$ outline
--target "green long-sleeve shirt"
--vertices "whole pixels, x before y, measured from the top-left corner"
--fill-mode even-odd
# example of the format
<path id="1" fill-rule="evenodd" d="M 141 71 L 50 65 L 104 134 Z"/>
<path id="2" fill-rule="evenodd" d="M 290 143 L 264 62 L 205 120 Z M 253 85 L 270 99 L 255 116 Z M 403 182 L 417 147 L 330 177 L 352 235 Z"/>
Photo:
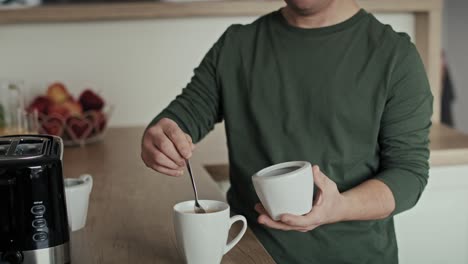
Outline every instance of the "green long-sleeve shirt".
<path id="1" fill-rule="evenodd" d="M 248 25 L 234 25 L 228 28 L 206 55 L 186 88 L 152 123 L 164 117 L 171 118 L 197 142 L 207 134 L 217 122 L 225 121 L 230 166 L 231 184 L 228 199 L 234 211 L 246 215 L 256 235 L 277 262 L 281 263 L 338 263 L 398 263 L 397 245 L 394 230 L 393 215 L 415 206 L 428 180 L 428 137 L 433 99 L 424 68 L 417 51 L 407 35 L 397 33 L 389 26 L 381 24 L 374 16 L 362 10 L 351 18 L 337 25 L 315 29 L 304 29 L 290 26 L 278 11 L 262 17 Z M 394 196 L 397 208 L 390 218 L 374 221 L 354 221 L 325 225 L 307 233 L 274 230 L 256 224 L 254 205 L 258 200 L 250 178 L 256 171 L 273 164 L 293 160 L 306 160 L 318 165 L 327 176 L 336 183 L 340 191 L 345 191 L 369 179 L 379 179 L 389 186 Z"/>

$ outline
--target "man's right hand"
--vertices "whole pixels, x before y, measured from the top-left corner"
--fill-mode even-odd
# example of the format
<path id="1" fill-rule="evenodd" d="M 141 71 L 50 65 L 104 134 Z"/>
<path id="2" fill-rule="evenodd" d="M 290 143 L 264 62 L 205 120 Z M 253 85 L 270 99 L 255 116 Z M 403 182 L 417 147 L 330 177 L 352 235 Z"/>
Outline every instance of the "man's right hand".
<path id="1" fill-rule="evenodd" d="M 194 145 L 190 136 L 182 131 L 178 125 L 172 120 L 167 118 L 163 118 L 154 125 L 146 130 L 143 136 L 141 157 L 146 166 L 166 175 L 173 176 L 180 176 L 183 174 L 186 164 L 185 160 L 191 157 Z"/>

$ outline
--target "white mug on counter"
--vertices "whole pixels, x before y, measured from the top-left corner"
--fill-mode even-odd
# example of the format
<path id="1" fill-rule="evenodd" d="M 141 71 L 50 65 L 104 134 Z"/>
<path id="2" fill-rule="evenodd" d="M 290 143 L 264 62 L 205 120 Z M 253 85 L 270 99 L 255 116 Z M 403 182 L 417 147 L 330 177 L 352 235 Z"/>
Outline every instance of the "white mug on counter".
<path id="1" fill-rule="evenodd" d="M 311 212 L 313 200 L 314 182 L 313 178 L 312 167 L 310 163 L 305 161 L 294 161 L 277 164 L 261 170 L 252 176 L 253 185 L 262 204 L 270 216 L 275 220 L 279 220 L 282 214 L 302 215 Z"/>
<path id="2" fill-rule="evenodd" d="M 245 233 L 247 228 L 247 222 L 245 217 L 240 215 L 230 216 L 230 208 L 228 204 L 220 201 L 208 200 L 200 200 L 200 203 L 207 213 L 201 214 L 196 214 L 194 210 L 195 201 L 187 201 L 179 203 L 174 206 L 174 226 L 179 249 L 187 264 L 219 264 L 224 254 L 230 251 L 241 239 Z M 226 244 L 230 227 L 237 221 L 241 221 L 244 225 L 238 235 L 230 242 Z"/>
<path id="3" fill-rule="evenodd" d="M 69 224 L 71 231 L 76 231 L 83 228 L 86 223 L 89 199 L 93 184 L 93 179 L 91 175 L 83 175 L 78 178 L 66 178 L 64 181 L 65 187 L 67 208 L 68 218 Z"/>

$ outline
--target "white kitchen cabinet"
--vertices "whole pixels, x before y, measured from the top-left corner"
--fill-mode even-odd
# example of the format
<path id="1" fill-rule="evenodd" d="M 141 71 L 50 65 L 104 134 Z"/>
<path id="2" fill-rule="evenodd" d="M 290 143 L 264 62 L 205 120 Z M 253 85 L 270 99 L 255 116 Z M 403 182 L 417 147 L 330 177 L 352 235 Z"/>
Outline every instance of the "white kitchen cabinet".
<path id="1" fill-rule="evenodd" d="M 416 264 L 420 263 L 429 264 L 438 264 L 442 263 L 459 264 L 468 264 L 468 164 L 463 166 L 435 167 L 430 170 L 430 179 L 425 191 L 418 204 L 412 209 L 399 215 L 395 218 L 396 230 L 399 247 L 399 254 L 400 264 Z"/>

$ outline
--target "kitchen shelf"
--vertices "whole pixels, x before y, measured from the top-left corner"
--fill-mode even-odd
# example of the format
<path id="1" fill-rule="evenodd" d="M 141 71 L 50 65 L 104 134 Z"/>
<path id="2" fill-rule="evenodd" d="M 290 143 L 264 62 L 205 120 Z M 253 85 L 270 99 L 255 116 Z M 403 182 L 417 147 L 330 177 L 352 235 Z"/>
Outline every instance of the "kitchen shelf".
<path id="1" fill-rule="evenodd" d="M 214 16 L 236 16 L 261 15 L 277 9 L 284 5 L 284 1 L 274 0 L 269 1 L 253 0 L 249 1 L 243 0 L 237 1 L 205 1 L 183 2 L 145 2 L 111 3 L 107 4 L 103 3 L 85 4 L 65 4 L 45 5 L 36 7 L 15 9 L 8 9 L 0 10 L 0 24 L 43 22 L 66 22 L 89 21 L 163 18 Z M 441 9 L 441 0 L 361 0 L 359 2 L 362 7 L 372 12 L 426 12 Z"/>

